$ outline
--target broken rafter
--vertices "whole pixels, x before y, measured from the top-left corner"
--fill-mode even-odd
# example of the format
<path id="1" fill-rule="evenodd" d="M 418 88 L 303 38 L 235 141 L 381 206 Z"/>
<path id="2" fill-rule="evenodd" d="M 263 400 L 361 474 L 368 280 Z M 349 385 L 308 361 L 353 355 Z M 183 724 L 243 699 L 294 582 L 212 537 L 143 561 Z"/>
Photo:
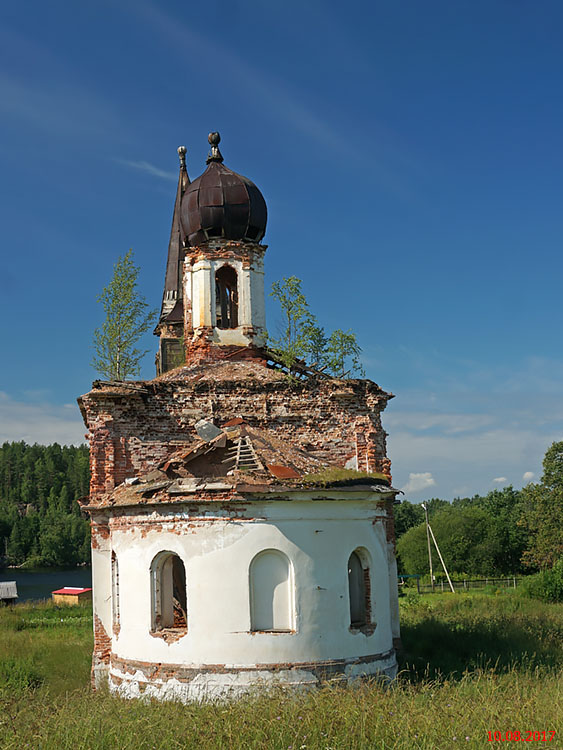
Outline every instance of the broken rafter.
<path id="1" fill-rule="evenodd" d="M 268 367 L 277 371 L 281 371 L 287 374 L 299 377 L 304 380 L 313 377 L 319 377 L 330 378 L 331 376 L 324 372 L 327 366 L 317 369 L 313 366 L 308 366 L 303 360 L 296 360 L 290 367 L 279 360 L 273 352 L 266 352 L 266 362 Z"/>

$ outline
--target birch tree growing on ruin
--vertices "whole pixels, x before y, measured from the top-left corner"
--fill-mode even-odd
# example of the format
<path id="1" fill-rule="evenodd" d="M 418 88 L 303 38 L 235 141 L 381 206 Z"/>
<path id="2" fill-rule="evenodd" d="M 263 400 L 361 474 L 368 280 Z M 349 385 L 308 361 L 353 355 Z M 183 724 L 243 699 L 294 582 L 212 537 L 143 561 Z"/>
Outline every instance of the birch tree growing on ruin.
<path id="1" fill-rule="evenodd" d="M 281 362 L 291 369 L 298 359 L 307 359 L 313 366 L 327 371 L 336 377 L 358 376 L 363 377 L 365 373 L 360 361 L 361 349 L 357 342 L 355 333 L 350 330 L 344 331 L 337 329 L 327 337 L 324 328 L 320 326 L 316 318 L 311 312 L 306 298 L 301 288 L 302 281 L 298 277 L 292 276 L 273 283 L 271 294 L 280 304 L 283 321 L 278 339 L 269 338 L 269 345 Z"/>
<path id="2" fill-rule="evenodd" d="M 143 296 L 139 293 L 137 283 L 139 268 L 134 265 L 131 248 L 123 257 L 119 257 L 114 267 L 113 276 L 98 298 L 104 309 L 106 316 L 102 326 L 95 330 L 93 343 L 95 352 L 92 362 L 93 368 L 107 379 L 120 381 L 140 374 L 140 360 L 149 350 L 143 351 L 135 347 L 143 335 L 147 332 L 155 321 L 157 310 L 147 310 L 148 304 Z"/>
<path id="3" fill-rule="evenodd" d="M 311 323 L 312 316 L 309 310 L 307 301 L 301 289 L 301 280 L 294 275 L 275 282 L 272 286 L 271 294 L 280 304 L 283 318 L 283 322 L 279 338 L 270 340 L 270 345 L 276 354 L 285 365 L 290 368 L 298 359 L 304 358 L 307 353 L 307 339 L 305 331 L 307 325 Z"/>

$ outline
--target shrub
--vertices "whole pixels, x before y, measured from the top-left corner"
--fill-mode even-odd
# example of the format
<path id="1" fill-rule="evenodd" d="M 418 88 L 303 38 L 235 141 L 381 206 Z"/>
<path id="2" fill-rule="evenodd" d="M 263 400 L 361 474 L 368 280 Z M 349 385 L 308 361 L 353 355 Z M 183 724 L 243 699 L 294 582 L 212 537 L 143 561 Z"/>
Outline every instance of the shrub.
<path id="1" fill-rule="evenodd" d="M 534 598 L 549 602 L 563 602 L 563 557 L 551 569 L 543 571 L 528 577 L 524 581 L 522 585 L 522 591 L 524 595 Z"/>

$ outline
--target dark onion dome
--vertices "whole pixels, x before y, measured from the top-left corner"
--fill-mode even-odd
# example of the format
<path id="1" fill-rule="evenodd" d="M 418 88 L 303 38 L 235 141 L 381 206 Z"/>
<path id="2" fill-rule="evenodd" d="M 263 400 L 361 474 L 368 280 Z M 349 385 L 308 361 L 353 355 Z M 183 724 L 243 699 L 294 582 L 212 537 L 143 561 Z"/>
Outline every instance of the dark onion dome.
<path id="1" fill-rule="evenodd" d="M 218 147 L 220 140 L 219 133 L 211 133 L 208 139 L 211 146 L 211 152 L 207 160 L 208 167 L 204 173 L 189 185 L 182 199 L 181 214 L 182 226 L 190 245 L 197 245 L 216 238 L 242 241 L 259 242 L 265 234 L 267 219 L 267 210 L 264 198 L 254 183 L 223 165 L 223 158 Z"/>

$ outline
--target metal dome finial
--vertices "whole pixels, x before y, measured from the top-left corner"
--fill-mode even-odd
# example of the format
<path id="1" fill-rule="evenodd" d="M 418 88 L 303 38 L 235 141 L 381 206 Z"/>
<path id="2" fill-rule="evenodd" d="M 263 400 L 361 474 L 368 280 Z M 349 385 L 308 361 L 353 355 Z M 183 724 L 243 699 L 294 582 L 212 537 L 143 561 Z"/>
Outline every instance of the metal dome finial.
<path id="1" fill-rule="evenodd" d="M 218 145 L 221 139 L 219 132 L 211 132 L 208 137 L 208 141 L 211 146 L 211 151 L 208 155 L 206 162 L 208 164 L 211 162 L 216 162 L 223 163 L 223 157 L 221 153 Z"/>
<path id="2" fill-rule="evenodd" d="M 185 146 L 179 146 L 177 150 L 179 157 L 180 163 L 180 167 L 185 170 L 186 164 L 186 156 L 187 150 Z"/>

